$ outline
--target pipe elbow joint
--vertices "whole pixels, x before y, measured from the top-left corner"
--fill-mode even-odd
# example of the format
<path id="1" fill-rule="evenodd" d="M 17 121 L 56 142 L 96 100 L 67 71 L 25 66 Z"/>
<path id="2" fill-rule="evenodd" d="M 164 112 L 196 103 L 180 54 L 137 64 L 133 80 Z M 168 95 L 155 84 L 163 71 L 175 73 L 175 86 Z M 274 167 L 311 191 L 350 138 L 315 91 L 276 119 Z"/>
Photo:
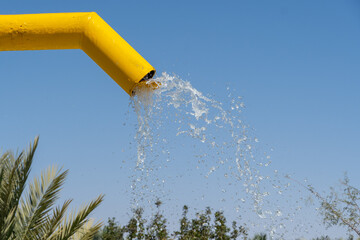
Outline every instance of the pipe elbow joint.
<path id="1" fill-rule="evenodd" d="M 80 45 L 82 50 L 91 58 L 116 82 L 130 95 L 132 95 L 134 87 L 141 81 L 151 79 L 155 73 L 155 69 L 137 52 L 118 34 L 95 12 L 90 12 L 86 17 L 86 21 L 83 30 L 83 34 Z"/>

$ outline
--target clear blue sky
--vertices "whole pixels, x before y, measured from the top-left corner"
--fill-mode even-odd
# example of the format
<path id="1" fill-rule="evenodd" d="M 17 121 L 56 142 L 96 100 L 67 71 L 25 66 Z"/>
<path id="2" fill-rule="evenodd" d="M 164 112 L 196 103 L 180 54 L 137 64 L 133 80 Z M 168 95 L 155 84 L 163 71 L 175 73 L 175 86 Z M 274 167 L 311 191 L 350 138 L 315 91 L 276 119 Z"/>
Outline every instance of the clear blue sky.
<path id="1" fill-rule="evenodd" d="M 243 96 L 246 106 L 244 119 L 256 130 L 256 134 L 264 146 L 273 148 L 272 157 L 274 167 L 299 179 L 307 179 L 322 191 L 338 181 L 346 170 L 352 183 L 359 188 L 360 150 L 359 144 L 360 128 L 360 3 L 356 1 L 193 1 L 92 1 L 17 1 L 6 1 L 1 4 L 0 14 L 44 13 L 49 12 L 80 12 L 95 11 L 156 68 L 158 73 L 165 71 L 179 75 L 205 94 L 213 94 L 220 100 L 225 98 L 227 86 L 233 88 L 239 96 Z M 77 205 L 101 193 L 106 193 L 106 200 L 95 216 L 105 219 L 111 216 L 121 217 L 129 209 L 129 173 L 119 166 L 133 137 L 134 129 L 133 123 L 128 123 L 129 96 L 89 58 L 80 50 L 54 51 L 0 52 L 0 74 L 1 82 L 0 107 L 1 111 L 0 144 L 2 149 L 22 149 L 37 135 L 41 136 L 39 149 L 33 171 L 38 172 L 54 162 L 71 170 L 63 195 L 75 198 Z"/>

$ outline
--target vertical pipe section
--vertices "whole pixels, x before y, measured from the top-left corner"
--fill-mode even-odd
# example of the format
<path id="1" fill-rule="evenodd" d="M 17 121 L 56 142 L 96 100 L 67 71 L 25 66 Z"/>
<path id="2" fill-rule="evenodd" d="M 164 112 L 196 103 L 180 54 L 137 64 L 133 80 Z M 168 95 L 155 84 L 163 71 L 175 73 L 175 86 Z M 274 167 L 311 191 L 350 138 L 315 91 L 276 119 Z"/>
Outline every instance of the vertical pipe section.
<path id="1" fill-rule="evenodd" d="M 134 87 L 145 78 L 150 78 L 155 74 L 155 69 L 138 53 L 107 24 L 104 20 L 92 11 L 91 13 L 61 13 L 39 14 L 9 15 L 0 15 L 0 51 L 35 50 L 76 49 L 81 49 L 90 57 L 117 83 L 131 96 Z"/>

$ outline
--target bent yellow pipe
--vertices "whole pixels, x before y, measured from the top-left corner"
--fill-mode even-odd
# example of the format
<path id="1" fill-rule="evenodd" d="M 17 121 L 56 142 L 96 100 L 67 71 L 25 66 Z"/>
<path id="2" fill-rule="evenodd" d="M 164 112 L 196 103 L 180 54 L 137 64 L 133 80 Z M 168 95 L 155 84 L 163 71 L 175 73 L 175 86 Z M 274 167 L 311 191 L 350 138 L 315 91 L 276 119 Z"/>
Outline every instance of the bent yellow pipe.
<path id="1" fill-rule="evenodd" d="M 89 13 L 61 13 L 39 14 L 9 15 L 0 15 L 0 51 L 31 50 L 72 49 L 81 49 L 90 57 L 118 84 L 131 96 L 134 88 L 140 81 L 152 78 L 155 73 L 155 69 L 120 36 L 99 16 L 94 12 Z"/>

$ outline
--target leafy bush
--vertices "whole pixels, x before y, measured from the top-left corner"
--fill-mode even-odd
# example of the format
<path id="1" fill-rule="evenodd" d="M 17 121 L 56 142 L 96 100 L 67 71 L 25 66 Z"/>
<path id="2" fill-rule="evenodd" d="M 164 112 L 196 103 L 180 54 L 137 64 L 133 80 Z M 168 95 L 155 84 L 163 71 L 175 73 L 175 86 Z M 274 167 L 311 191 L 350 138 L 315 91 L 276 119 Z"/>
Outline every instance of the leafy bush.
<path id="1" fill-rule="evenodd" d="M 115 218 L 109 218 L 107 225 L 103 228 L 102 232 L 95 237 L 95 240 L 122 240 L 127 239 L 160 240 L 171 239 L 175 238 L 181 240 L 191 240 L 195 239 L 204 240 L 212 239 L 223 240 L 240 239 L 238 238 L 247 239 L 247 232 L 245 228 L 237 225 L 236 221 L 232 222 L 232 228 L 227 226 L 227 221 L 222 211 L 216 211 L 212 217 L 212 210 L 208 207 L 207 207 L 204 212 L 196 213 L 195 218 L 191 219 L 188 218 L 188 206 L 184 205 L 182 216 L 179 221 L 180 225 L 179 230 L 170 234 L 167 228 L 167 221 L 160 211 L 161 201 L 157 201 L 155 204 L 157 208 L 157 211 L 147 225 L 146 224 L 148 221 L 143 218 L 144 209 L 138 208 L 133 211 L 133 216 L 129 221 L 127 225 L 123 226 L 119 225 L 115 222 Z"/>
<path id="2" fill-rule="evenodd" d="M 309 185 L 305 185 L 289 177 L 288 178 L 296 182 L 300 185 L 307 189 L 311 193 L 319 200 L 321 205 L 320 212 L 323 217 L 323 222 L 329 227 L 338 225 L 341 226 L 345 226 L 349 232 L 354 231 L 360 238 L 360 190 L 354 186 L 350 185 L 350 180 L 345 173 L 344 179 L 340 180 L 341 188 L 342 189 L 338 190 L 334 187 L 330 187 L 330 193 L 325 197 L 320 194 L 313 186 Z"/>

